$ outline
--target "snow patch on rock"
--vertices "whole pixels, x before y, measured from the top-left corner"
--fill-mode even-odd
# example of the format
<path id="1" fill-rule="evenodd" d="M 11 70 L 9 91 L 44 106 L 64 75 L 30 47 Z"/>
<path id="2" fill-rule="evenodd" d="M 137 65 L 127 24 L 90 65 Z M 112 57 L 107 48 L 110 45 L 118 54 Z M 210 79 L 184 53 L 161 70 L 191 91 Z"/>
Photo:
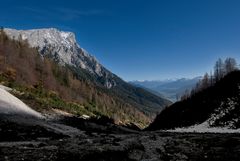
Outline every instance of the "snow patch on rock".
<path id="1" fill-rule="evenodd" d="M 240 129 L 236 129 L 235 127 L 235 123 L 239 121 L 239 118 L 233 118 L 230 120 L 221 123 L 221 126 L 215 126 L 215 122 L 221 119 L 225 116 L 232 112 L 236 107 L 238 103 L 237 102 L 235 99 L 236 98 L 227 98 L 227 100 L 221 103 L 220 107 L 216 109 L 212 115 L 204 122 L 200 124 L 193 125 L 193 126 L 177 128 L 169 130 L 166 131 L 170 132 L 197 133 L 240 133 Z"/>
<path id="2" fill-rule="evenodd" d="M 204 122 L 204 123 L 196 125 L 190 126 L 191 127 L 177 128 L 169 130 L 165 130 L 168 132 L 172 132 L 189 133 L 240 133 L 240 129 L 234 129 L 227 127 L 210 127 L 208 123 L 206 122 Z"/>
<path id="3" fill-rule="evenodd" d="M 43 116 L 39 113 L 35 111 L 29 107 L 20 100 L 8 92 L 7 90 L 11 89 L 7 87 L 1 85 L 0 88 L 0 113 L 5 114 L 19 114 L 23 115 L 32 116 L 39 118 L 43 118 Z"/>

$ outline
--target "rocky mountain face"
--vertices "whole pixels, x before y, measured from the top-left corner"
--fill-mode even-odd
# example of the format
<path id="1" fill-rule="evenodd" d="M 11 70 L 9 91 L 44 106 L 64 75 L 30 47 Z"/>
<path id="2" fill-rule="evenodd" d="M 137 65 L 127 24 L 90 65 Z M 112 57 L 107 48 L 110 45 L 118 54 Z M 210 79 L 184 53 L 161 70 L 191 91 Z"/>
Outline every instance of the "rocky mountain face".
<path id="1" fill-rule="evenodd" d="M 172 129 L 182 127 L 189 127 L 190 131 L 192 128 L 193 130 L 197 129 L 199 131 L 206 131 L 206 129 L 213 128 L 238 129 L 240 128 L 240 71 L 235 71 L 230 73 L 223 78 L 214 85 L 207 88 L 203 90 L 184 100 L 177 102 L 164 110 L 157 116 L 155 120 L 148 128 L 152 130 L 163 129 Z"/>
<path id="2" fill-rule="evenodd" d="M 116 83 L 113 78 L 115 77 L 114 75 L 100 64 L 95 57 L 91 55 L 85 50 L 79 46 L 75 38 L 75 34 L 71 32 L 66 32 L 60 31 L 54 28 L 50 28 L 48 29 L 44 29 L 22 30 L 8 29 L 4 29 L 7 35 L 14 39 L 19 40 L 26 40 L 31 47 L 37 48 L 40 54 L 44 57 L 49 57 L 60 64 L 63 65 L 67 64 L 68 65 L 81 68 L 100 78 L 105 81 L 102 82 L 105 87 L 110 88 L 116 85 Z"/>

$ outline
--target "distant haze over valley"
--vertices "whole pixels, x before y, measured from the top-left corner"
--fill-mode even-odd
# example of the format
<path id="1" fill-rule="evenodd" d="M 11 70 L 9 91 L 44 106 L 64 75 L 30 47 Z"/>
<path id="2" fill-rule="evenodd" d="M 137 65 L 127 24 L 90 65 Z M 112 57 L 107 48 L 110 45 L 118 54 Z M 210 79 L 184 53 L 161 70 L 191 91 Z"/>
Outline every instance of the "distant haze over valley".
<path id="1" fill-rule="evenodd" d="M 197 76 L 199 77 L 189 78 L 180 78 L 176 79 L 158 80 L 146 80 L 142 81 L 138 80 L 134 81 L 130 81 L 130 83 L 147 89 L 151 92 L 157 95 L 165 97 L 168 99 L 169 99 L 174 102 L 183 95 L 186 90 L 191 90 L 201 78 L 201 76 Z"/>

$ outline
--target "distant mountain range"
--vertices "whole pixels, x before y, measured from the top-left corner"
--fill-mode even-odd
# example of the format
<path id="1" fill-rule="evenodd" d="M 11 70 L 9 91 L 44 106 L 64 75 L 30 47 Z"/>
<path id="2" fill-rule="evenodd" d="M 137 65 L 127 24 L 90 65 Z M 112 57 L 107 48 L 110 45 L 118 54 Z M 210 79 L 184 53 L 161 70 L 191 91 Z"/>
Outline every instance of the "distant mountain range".
<path id="1" fill-rule="evenodd" d="M 90 54 L 77 43 L 74 33 L 61 31 L 54 28 L 46 29 L 21 30 L 9 29 L 4 29 L 0 34 L 1 38 L 0 73 L 0 81 L 6 85 L 13 85 L 27 95 L 18 95 L 23 99 L 41 110 L 40 106 L 63 109 L 76 114 L 88 114 L 92 116 L 99 116 L 103 115 L 114 119 L 118 123 L 124 123 L 133 122 L 143 126 L 150 122 L 151 119 L 166 106 L 172 103 L 168 100 L 158 96 L 140 87 L 137 87 L 126 82 L 100 64 L 95 57 Z M 30 98 L 29 95 L 35 95 Z"/>
<path id="2" fill-rule="evenodd" d="M 170 100 L 174 102 L 178 99 L 176 98 L 179 97 L 187 90 L 191 90 L 201 78 L 202 77 L 194 77 L 196 78 L 189 79 L 185 78 L 177 79 L 172 79 L 161 81 L 131 81 L 128 83 L 134 84 L 134 85 L 148 89 L 153 93 L 160 95 L 158 96 L 163 96 Z"/>

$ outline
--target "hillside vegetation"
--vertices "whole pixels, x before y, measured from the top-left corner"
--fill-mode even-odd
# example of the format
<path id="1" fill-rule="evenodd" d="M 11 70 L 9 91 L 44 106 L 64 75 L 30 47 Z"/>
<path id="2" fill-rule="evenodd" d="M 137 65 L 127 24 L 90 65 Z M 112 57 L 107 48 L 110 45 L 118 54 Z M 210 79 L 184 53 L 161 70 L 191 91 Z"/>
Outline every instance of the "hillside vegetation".
<path id="1" fill-rule="evenodd" d="M 170 101 L 160 98 L 140 88 L 135 87 L 126 83 L 116 76 L 115 80 L 119 84 L 111 89 L 106 89 L 101 83 L 100 79 L 83 69 L 67 65 L 61 66 L 56 63 L 51 59 L 40 55 L 36 48 L 31 48 L 26 40 L 22 40 L 21 35 L 18 40 L 12 40 L 5 34 L 3 29 L 1 29 L 0 34 L 0 83 L 15 89 L 13 93 L 28 104 L 33 108 L 39 111 L 44 112 L 51 110 L 53 108 L 60 109 L 78 115 L 85 114 L 96 117 L 105 116 L 114 119 L 115 123 L 125 124 L 128 123 L 135 123 L 139 126 L 144 127 L 150 122 L 151 118 L 165 106 L 170 103 Z"/>
<path id="2" fill-rule="evenodd" d="M 215 71 L 213 76 L 206 74 L 200 82 L 196 86 L 192 91 L 186 93 L 182 96 L 181 101 L 177 102 L 170 106 L 166 108 L 158 115 L 154 121 L 147 129 L 153 130 L 162 129 L 172 129 L 178 127 L 186 127 L 194 125 L 200 124 L 207 120 L 209 121 L 209 126 L 214 127 L 240 128 L 240 96 L 240 71 L 236 67 L 236 63 L 234 63 L 230 70 L 227 61 L 230 59 L 226 59 L 225 64 L 219 66 L 219 62 L 223 62 L 218 60 L 215 66 Z"/>
<path id="3" fill-rule="evenodd" d="M 15 89 L 13 93 L 25 102 L 38 111 L 43 112 L 49 111 L 53 108 L 60 109 L 78 115 L 86 114 L 88 115 L 97 117 L 102 116 L 106 116 L 110 118 L 113 118 L 116 123 L 122 123 L 124 124 L 132 122 L 142 127 L 148 124 L 150 120 L 148 111 L 145 115 L 143 111 L 147 109 L 144 105 L 148 103 L 142 98 L 138 96 L 142 93 L 147 95 L 149 100 L 159 99 L 158 97 L 150 94 L 139 88 L 134 88 L 133 86 L 129 86 L 129 90 L 134 90 L 135 96 L 124 89 L 117 89 L 109 90 L 97 84 L 96 81 L 92 81 L 91 79 L 96 79 L 82 69 L 65 66 L 61 66 L 49 59 L 41 57 L 35 48 L 30 48 L 27 42 L 22 40 L 15 41 L 7 37 L 3 30 L 1 30 L 0 35 L 0 83 Z M 144 109 L 141 111 L 136 108 L 138 105 Z M 135 101 L 142 101 L 142 105 L 140 105 Z M 160 106 L 156 102 L 155 106 Z M 163 103 L 170 103 L 166 101 Z"/>

